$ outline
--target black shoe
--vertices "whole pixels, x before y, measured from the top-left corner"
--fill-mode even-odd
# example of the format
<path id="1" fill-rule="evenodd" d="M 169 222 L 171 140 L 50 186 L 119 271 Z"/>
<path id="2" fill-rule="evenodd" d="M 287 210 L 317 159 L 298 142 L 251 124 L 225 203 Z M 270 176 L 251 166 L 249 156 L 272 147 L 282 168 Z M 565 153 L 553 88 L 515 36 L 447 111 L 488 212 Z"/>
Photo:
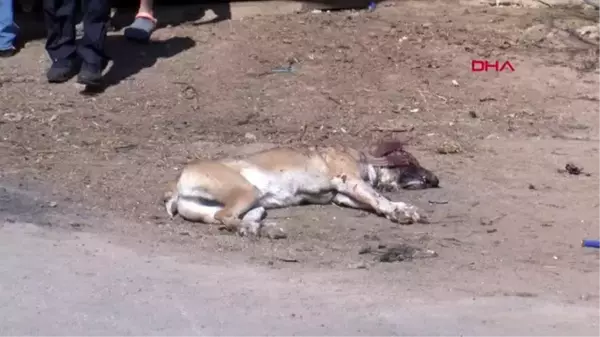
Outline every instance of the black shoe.
<path id="1" fill-rule="evenodd" d="M 89 86 L 98 86 L 102 85 L 103 74 L 102 73 L 108 64 L 108 61 L 103 61 L 101 65 L 85 63 L 82 65 L 81 70 L 78 75 L 78 80 L 77 78 L 78 83 L 83 84 Z"/>
<path id="2" fill-rule="evenodd" d="M 15 55 L 17 51 L 16 48 L 13 47 L 8 49 L 2 50 L 0 50 L 0 57 L 5 58 L 10 57 Z"/>
<path id="3" fill-rule="evenodd" d="M 50 83 L 62 83 L 68 81 L 78 73 L 80 66 L 80 64 L 74 60 L 59 60 L 55 61 L 47 72 L 47 78 Z"/>

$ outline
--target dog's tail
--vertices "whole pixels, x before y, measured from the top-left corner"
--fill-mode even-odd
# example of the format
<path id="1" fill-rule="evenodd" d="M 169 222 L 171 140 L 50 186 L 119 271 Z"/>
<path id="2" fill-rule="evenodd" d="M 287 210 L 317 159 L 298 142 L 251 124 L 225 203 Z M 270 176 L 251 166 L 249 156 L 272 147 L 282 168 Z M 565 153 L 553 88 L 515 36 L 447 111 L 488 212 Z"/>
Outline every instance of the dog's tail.
<path id="1" fill-rule="evenodd" d="M 170 182 L 170 189 L 166 191 L 163 197 L 163 201 L 165 204 L 166 210 L 170 217 L 175 217 L 178 213 L 177 207 L 179 196 L 178 190 L 176 182 L 172 182 L 171 184 Z"/>

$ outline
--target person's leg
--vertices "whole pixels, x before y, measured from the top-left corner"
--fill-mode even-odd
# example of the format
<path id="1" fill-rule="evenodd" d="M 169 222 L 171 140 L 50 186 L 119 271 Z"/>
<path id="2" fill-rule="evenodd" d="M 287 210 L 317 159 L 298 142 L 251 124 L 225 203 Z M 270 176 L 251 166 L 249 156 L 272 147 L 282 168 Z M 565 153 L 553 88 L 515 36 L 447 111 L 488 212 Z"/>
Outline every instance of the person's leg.
<path id="1" fill-rule="evenodd" d="M 77 3 L 77 15 L 76 34 L 77 38 L 81 38 L 83 35 L 83 18 L 86 8 L 87 0 L 78 0 Z"/>
<path id="2" fill-rule="evenodd" d="M 80 45 L 78 47 L 78 53 L 83 62 L 81 70 L 78 77 L 78 81 L 83 84 L 90 85 L 99 85 L 102 78 L 102 72 L 108 63 L 109 59 L 104 50 L 110 17 L 110 0 L 88 0 L 85 10 L 83 22 L 84 32 Z"/>
<path id="3" fill-rule="evenodd" d="M 17 25 L 14 23 L 13 0 L 0 0 L 0 57 L 6 57 L 14 55 L 16 51 L 16 49 L 14 45 L 18 29 Z"/>
<path id="4" fill-rule="evenodd" d="M 65 82 L 77 74 L 79 67 L 79 61 L 77 57 L 75 41 L 76 37 L 75 32 L 76 4 L 76 0 L 43 0 L 43 7 L 47 32 L 46 50 L 52 61 L 52 65 L 47 73 L 48 81 L 56 83 Z"/>
<path id="5" fill-rule="evenodd" d="M 124 33 L 125 37 L 129 39 L 142 42 L 146 42 L 150 39 L 152 32 L 156 29 L 157 21 L 154 16 L 153 5 L 154 0 L 140 0 L 140 6 L 138 12 L 134 21 L 131 25 L 125 28 Z"/>

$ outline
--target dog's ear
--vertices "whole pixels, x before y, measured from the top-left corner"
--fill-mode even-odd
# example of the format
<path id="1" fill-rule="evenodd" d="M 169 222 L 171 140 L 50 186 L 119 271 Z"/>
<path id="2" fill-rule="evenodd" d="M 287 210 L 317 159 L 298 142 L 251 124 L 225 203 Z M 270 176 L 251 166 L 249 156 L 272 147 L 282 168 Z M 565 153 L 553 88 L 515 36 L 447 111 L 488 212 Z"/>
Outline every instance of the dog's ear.
<path id="1" fill-rule="evenodd" d="M 403 153 L 395 154 L 391 154 L 385 157 L 388 163 L 388 166 L 393 167 L 403 167 L 408 166 L 413 163 L 414 163 L 414 157 L 408 153 L 406 152 L 401 152 Z"/>
<path id="2" fill-rule="evenodd" d="M 378 158 L 385 157 L 394 152 L 403 150 L 404 144 L 403 142 L 396 140 L 389 140 L 385 141 L 382 141 L 374 145 L 371 149 L 371 156 Z"/>
<path id="3" fill-rule="evenodd" d="M 419 162 L 409 153 L 403 150 L 405 143 L 397 140 L 388 140 L 386 141 L 382 141 L 374 145 L 371 149 L 370 153 L 367 157 L 369 163 L 375 166 L 384 167 L 402 167 L 417 163 Z"/>

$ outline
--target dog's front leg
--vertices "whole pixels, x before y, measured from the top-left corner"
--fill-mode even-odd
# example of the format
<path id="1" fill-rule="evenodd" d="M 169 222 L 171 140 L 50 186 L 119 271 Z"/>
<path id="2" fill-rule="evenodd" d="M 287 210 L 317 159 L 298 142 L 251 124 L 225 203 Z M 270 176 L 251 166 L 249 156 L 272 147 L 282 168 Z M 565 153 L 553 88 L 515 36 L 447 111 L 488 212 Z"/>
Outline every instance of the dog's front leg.
<path id="1" fill-rule="evenodd" d="M 423 220 L 416 207 L 402 202 L 392 202 L 384 196 L 379 193 L 360 178 L 350 177 L 345 175 L 335 177 L 332 181 L 338 192 L 352 200 L 346 200 L 341 196 L 336 198 L 336 203 L 351 207 L 362 208 L 366 206 L 379 215 L 384 216 L 392 221 L 400 223 L 411 223 Z"/>

